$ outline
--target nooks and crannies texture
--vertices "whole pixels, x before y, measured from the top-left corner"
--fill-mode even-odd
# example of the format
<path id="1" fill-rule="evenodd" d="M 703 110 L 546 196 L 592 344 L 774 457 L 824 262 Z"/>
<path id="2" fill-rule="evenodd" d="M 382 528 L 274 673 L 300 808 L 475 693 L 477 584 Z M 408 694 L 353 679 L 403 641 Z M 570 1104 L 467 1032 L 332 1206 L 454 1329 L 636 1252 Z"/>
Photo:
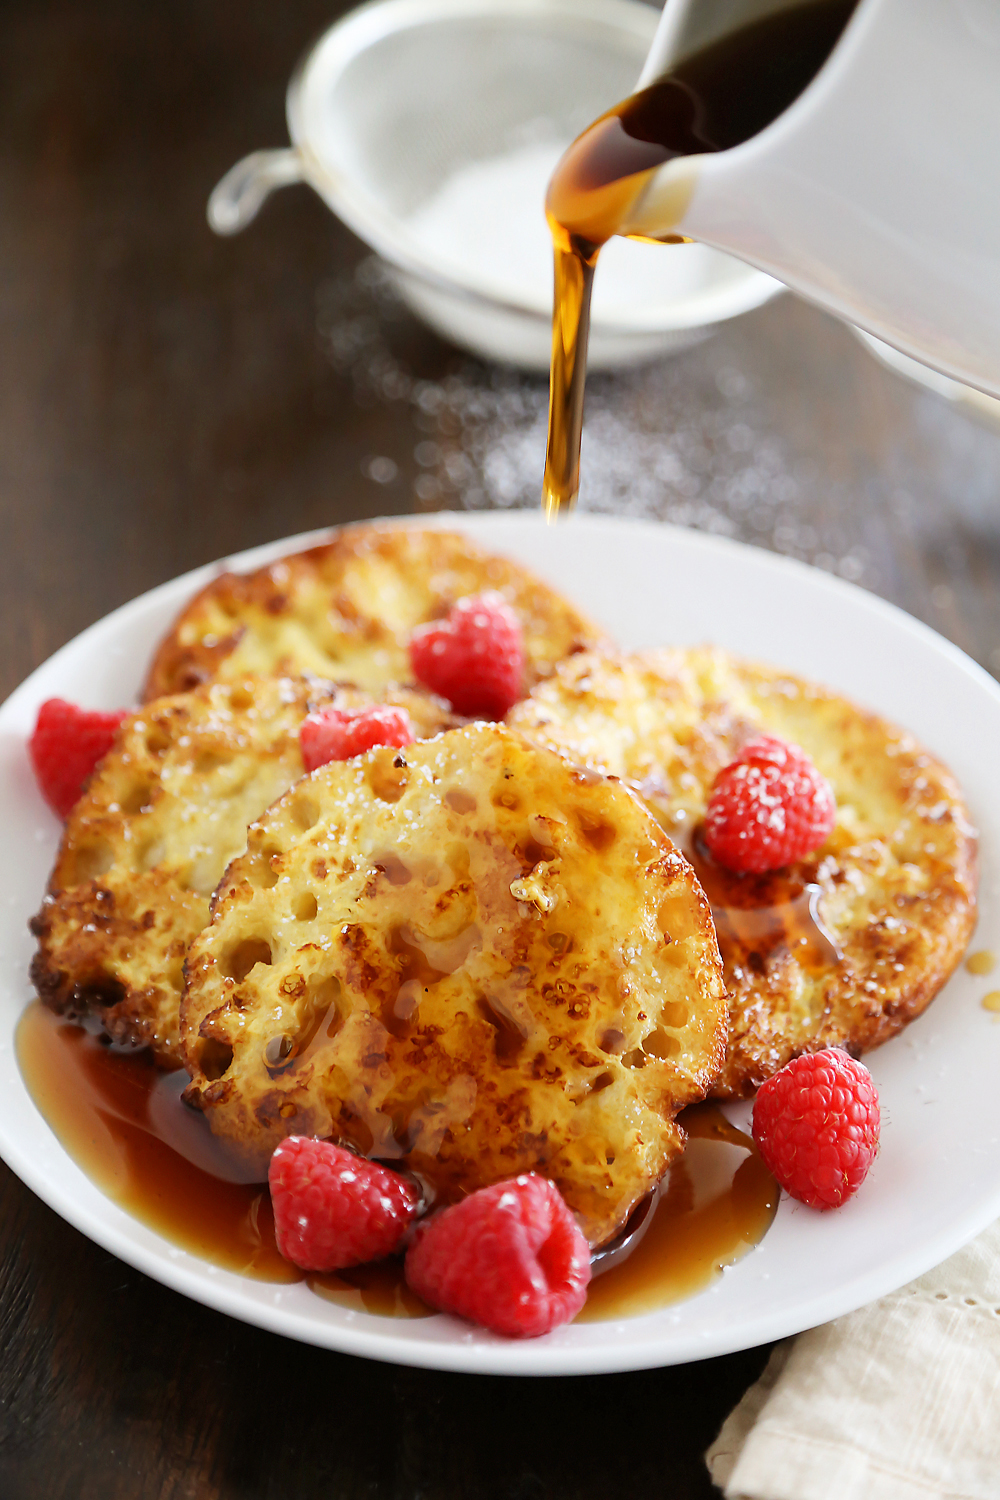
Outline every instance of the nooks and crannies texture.
<path id="1" fill-rule="evenodd" d="M 209 898 L 230 860 L 245 847 L 247 825 L 304 774 L 298 734 L 304 717 L 327 706 L 350 712 L 372 706 L 368 693 L 306 678 L 244 678 L 238 682 L 207 684 L 193 691 L 160 699 L 126 718 L 69 815 L 42 908 L 30 924 L 39 941 L 31 976 L 45 1002 L 61 1014 L 92 1017 L 119 1044 L 150 1047 L 163 1062 L 180 1063 L 178 1025 L 187 944 L 209 921 Z M 416 688 L 383 689 L 388 707 L 404 710 L 416 736 L 426 739 L 457 722 L 440 700 Z"/>
<path id="2" fill-rule="evenodd" d="M 842 1044 L 855 1056 L 887 1041 L 927 1006 L 960 960 L 975 924 L 977 874 L 976 833 L 955 777 L 906 731 L 814 683 L 714 648 L 698 647 L 625 655 L 591 652 L 570 657 L 507 716 L 509 725 L 574 760 L 624 779 L 642 796 L 668 834 L 698 857 L 699 833 L 716 778 L 753 736 L 765 734 L 802 748 L 834 789 L 837 819 L 825 842 L 808 856 L 769 874 L 709 870 L 710 898 L 725 909 L 720 927 L 730 1011 L 728 1056 L 713 1092 L 720 1097 L 747 1097 L 798 1053 Z M 806 936 L 806 941 L 770 941 L 772 935 Z"/>
<path id="3" fill-rule="evenodd" d="M 610 1239 L 684 1146 L 674 1115 L 708 1090 L 725 1052 L 726 1012 L 717 944 L 709 906 L 689 866 L 637 799 L 619 784 L 578 768 L 501 727 L 481 723 L 399 750 L 381 747 L 348 761 L 329 763 L 301 781 L 249 828 L 247 852 L 232 862 L 214 897 L 212 920 L 189 951 L 182 1023 L 192 1102 L 204 1109 L 213 1129 L 257 1171 L 286 1134 L 328 1138 L 415 1173 L 446 1204 L 493 1182 L 536 1171 L 554 1181 L 593 1245 Z"/>
<path id="4" fill-rule="evenodd" d="M 518 564 L 482 550 L 462 534 L 412 526 L 361 525 L 341 528 L 323 545 L 281 558 L 247 575 L 225 573 L 217 577 L 186 606 L 158 648 L 144 690 L 145 700 L 192 687 L 208 680 L 234 681 L 249 675 L 313 674 L 379 695 L 387 685 L 413 684 L 408 643 L 417 626 L 444 619 L 458 600 L 492 591 L 500 595 L 517 617 L 525 646 L 520 697 L 567 655 L 601 642 L 604 634 L 555 591 Z"/>

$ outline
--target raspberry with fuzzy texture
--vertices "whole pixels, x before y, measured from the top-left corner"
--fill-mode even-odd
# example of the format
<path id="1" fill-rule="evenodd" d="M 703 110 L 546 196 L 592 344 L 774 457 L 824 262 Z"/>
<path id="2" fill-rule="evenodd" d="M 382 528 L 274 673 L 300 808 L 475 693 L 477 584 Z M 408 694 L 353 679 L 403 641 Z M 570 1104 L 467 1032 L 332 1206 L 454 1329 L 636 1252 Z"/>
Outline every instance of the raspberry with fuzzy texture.
<path id="1" fill-rule="evenodd" d="M 99 762 L 111 747 L 125 711 L 89 711 L 62 699 L 55 698 L 44 701 L 39 709 L 35 727 L 29 741 L 29 753 L 38 786 L 50 807 L 63 819 L 67 817 L 79 798 L 86 782 Z"/>
<path id="2" fill-rule="evenodd" d="M 292 1135 L 282 1142 L 272 1156 L 268 1174 L 278 1250 L 285 1258 L 306 1271 L 329 1271 L 378 1260 L 397 1251 L 421 1201 L 416 1187 L 395 1172 L 326 1141 Z"/>
<path id="3" fill-rule="evenodd" d="M 835 824 L 836 806 L 832 789 L 805 752 L 773 735 L 761 734 L 748 741 L 737 755 L 715 778 L 705 818 L 705 841 L 714 859 L 733 872 L 761 873 L 778 869 L 804 857 L 822 845 Z"/>
<path id="4" fill-rule="evenodd" d="M 406 709 L 392 706 L 378 705 L 357 710 L 346 710 L 330 707 L 307 716 L 300 727 L 300 747 L 306 770 L 310 772 L 331 761 L 347 760 L 376 746 L 387 745 L 402 748 L 415 741 L 412 724 Z"/>
<path id="5" fill-rule="evenodd" d="M 590 1248 L 556 1186 L 534 1173 L 494 1183 L 419 1224 L 406 1256 L 405 1273 L 409 1285 L 429 1304 L 511 1337 L 538 1336 L 573 1318 L 585 1303 L 590 1274 Z"/>
<path id="6" fill-rule="evenodd" d="M 521 627 L 515 612 L 497 592 L 487 592 L 458 600 L 446 619 L 418 626 L 410 638 L 410 658 L 415 677 L 423 685 L 446 699 L 455 711 L 466 716 L 500 720 L 523 694 L 524 650 Z"/>
<path id="7" fill-rule="evenodd" d="M 818 1209 L 837 1207 L 859 1188 L 878 1152 L 880 1119 L 877 1091 L 867 1068 L 839 1049 L 828 1049 L 794 1059 L 762 1085 L 756 1096 L 753 1113 L 753 1135 L 766 1166 L 789 1195 Z"/>

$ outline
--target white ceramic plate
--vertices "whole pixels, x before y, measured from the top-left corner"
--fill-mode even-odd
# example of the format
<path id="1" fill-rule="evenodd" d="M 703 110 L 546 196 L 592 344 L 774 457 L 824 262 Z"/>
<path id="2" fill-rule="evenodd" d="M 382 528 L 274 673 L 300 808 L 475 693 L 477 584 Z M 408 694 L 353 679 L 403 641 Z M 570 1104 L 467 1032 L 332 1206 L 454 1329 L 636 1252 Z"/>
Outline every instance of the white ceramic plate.
<path id="1" fill-rule="evenodd" d="M 251 1323 L 318 1345 L 390 1361 L 455 1370 L 527 1374 L 589 1373 L 659 1366 L 733 1351 L 794 1333 L 853 1309 L 930 1269 L 1000 1214 L 1000 1028 L 979 1003 L 990 982 L 959 971 L 923 1018 L 868 1059 L 880 1091 L 883 1113 L 882 1151 L 860 1195 L 836 1213 L 817 1214 L 785 1199 L 764 1242 L 699 1296 L 635 1319 L 570 1326 L 531 1342 L 506 1341 L 444 1316 L 402 1322 L 351 1311 L 317 1298 L 302 1284 L 275 1287 L 218 1269 L 169 1244 L 104 1197 L 62 1149 L 27 1094 L 15 1063 L 12 1033 L 31 992 L 26 976 L 32 945 L 24 924 L 39 902 L 59 832 L 34 787 L 23 745 L 41 700 L 59 694 L 99 708 L 133 701 L 152 646 L 178 609 L 215 571 L 211 566 L 169 583 L 115 612 L 62 649 L 20 687 L 0 711 L 0 1151 L 11 1168 L 48 1204 L 99 1244 L 170 1287 Z M 710 641 L 817 678 L 909 727 L 957 772 L 982 835 L 982 911 L 974 946 L 1000 949 L 1000 807 L 994 752 L 1000 741 L 1000 689 L 986 673 L 929 629 L 863 591 L 791 561 L 725 541 L 653 524 L 581 516 L 550 530 L 535 515 L 435 517 L 530 565 L 610 628 L 625 647 Z M 247 569 L 314 538 L 297 538 L 226 560 Z"/>

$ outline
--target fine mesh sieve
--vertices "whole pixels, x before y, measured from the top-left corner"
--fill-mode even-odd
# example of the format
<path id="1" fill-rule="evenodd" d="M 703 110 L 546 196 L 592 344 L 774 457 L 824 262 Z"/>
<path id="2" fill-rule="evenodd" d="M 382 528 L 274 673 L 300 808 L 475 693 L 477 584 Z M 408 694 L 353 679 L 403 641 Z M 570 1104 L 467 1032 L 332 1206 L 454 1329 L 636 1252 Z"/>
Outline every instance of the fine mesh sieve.
<path id="1" fill-rule="evenodd" d="M 357 182 L 386 213 L 404 217 L 426 199 L 455 168 L 497 155 L 528 140 L 571 141 L 608 103 L 628 93 L 645 50 L 643 30 L 592 25 L 581 35 L 579 18 L 545 8 L 518 15 L 516 28 L 504 17 L 481 13 L 450 16 L 387 34 L 353 59 L 328 88 L 318 72 L 304 81 L 295 113 L 296 124 L 327 172 Z"/>
<path id="2" fill-rule="evenodd" d="M 550 346 L 551 270 L 542 209 L 545 181 L 561 150 L 599 114 L 633 89 L 657 26 L 658 11 L 638 0 L 378 0 L 346 16 L 320 39 L 293 77 L 287 97 L 292 151 L 254 153 L 230 171 L 211 196 L 208 218 L 218 232 L 233 233 L 249 222 L 272 187 L 294 180 L 307 180 L 341 218 L 388 262 L 405 299 L 441 333 L 479 354 L 539 369 L 547 367 Z M 713 323 L 765 301 L 778 287 L 769 277 L 702 246 L 652 248 L 616 242 L 605 252 L 598 275 L 591 340 L 591 365 L 627 364 L 695 341 Z M 470 213 L 460 211 L 466 184 Z M 604 271 L 624 256 L 629 264 Z"/>

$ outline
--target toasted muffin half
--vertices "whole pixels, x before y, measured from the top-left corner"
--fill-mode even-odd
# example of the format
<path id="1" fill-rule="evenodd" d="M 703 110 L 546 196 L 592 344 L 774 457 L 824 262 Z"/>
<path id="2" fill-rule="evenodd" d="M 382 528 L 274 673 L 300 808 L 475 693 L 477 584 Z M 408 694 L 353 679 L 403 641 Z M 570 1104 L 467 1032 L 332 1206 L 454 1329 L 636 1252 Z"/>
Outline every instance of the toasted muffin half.
<path id="1" fill-rule="evenodd" d="M 923 1010 L 947 979 L 965 950 L 975 922 L 976 838 L 960 791 L 951 773 L 907 732 L 821 687 L 775 669 L 706 648 L 656 651 L 632 656 L 586 653 L 565 663 L 508 716 L 513 727 L 575 760 L 627 779 L 691 859 L 714 908 L 730 997 L 731 1031 L 726 1062 L 713 1092 L 723 1097 L 747 1096 L 796 1054 L 838 1044 L 858 1055 L 886 1041 Z M 713 780 L 746 739 L 763 729 L 802 746 L 832 785 L 837 799 L 837 822 L 827 842 L 809 858 L 770 875 L 732 875 L 713 862 L 698 834 Z"/>
<path id="2" fill-rule="evenodd" d="M 323 767 L 283 796 L 250 830 L 247 852 L 232 862 L 213 900 L 212 921 L 189 950 L 181 1032 L 192 1083 L 186 1097 L 204 1110 L 214 1131 L 260 1171 L 288 1133 L 330 1138 L 417 1173 L 432 1200 L 448 1202 L 496 1180 L 535 1169 L 555 1181 L 593 1244 L 610 1238 L 683 1147 L 675 1113 L 709 1089 L 724 1056 L 726 1020 L 721 969 L 710 910 L 690 868 L 636 796 L 619 783 L 585 770 L 499 726 L 473 725 L 401 751 L 380 748 L 352 761 Z"/>
<path id="3" fill-rule="evenodd" d="M 43 906 L 31 924 L 39 943 L 30 974 L 43 1000 L 59 1013 L 97 1018 L 114 1041 L 150 1048 L 167 1065 L 181 1062 L 178 1030 L 184 959 L 190 939 L 209 921 L 209 898 L 230 860 L 245 847 L 247 825 L 304 773 L 298 730 L 309 709 L 334 704 L 346 708 L 365 707 L 372 699 L 358 690 L 301 678 L 245 679 L 160 698 L 124 720 L 113 747 L 98 767 L 67 822 Z M 416 734 L 431 735 L 457 722 L 440 700 L 419 690 L 394 689 L 379 698 L 407 708 Z"/>
<path id="4" fill-rule="evenodd" d="M 278 561 L 247 575 L 225 572 L 204 588 L 184 609 L 156 652 L 143 694 L 147 699 L 191 688 L 206 680 L 235 680 L 247 674 L 313 673 L 333 681 L 347 681 L 373 693 L 389 683 L 413 683 L 408 644 L 415 626 L 447 615 L 458 599 L 490 590 L 500 593 L 514 609 L 523 629 L 525 650 L 524 692 L 569 654 L 601 642 L 603 634 L 558 593 L 515 562 L 483 551 L 460 533 L 408 527 L 354 526 L 335 533 L 329 542 Z"/>

